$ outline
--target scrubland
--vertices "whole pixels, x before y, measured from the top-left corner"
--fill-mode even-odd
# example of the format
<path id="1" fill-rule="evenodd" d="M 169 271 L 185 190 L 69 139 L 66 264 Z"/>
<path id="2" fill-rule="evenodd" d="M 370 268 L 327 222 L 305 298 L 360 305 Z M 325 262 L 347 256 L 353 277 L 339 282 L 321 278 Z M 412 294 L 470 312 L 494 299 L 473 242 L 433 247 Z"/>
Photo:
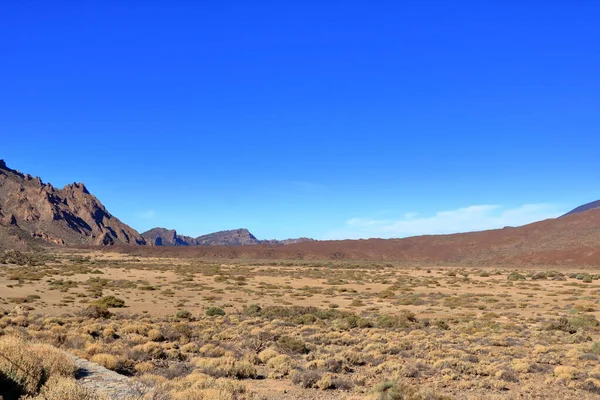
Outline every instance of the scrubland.
<path id="1" fill-rule="evenodd" d="M 0 257 L 0 353 L 11 360 L 0 359 L 0 379 L 18 384 L 22 393 L 34 398 L 62 386 L 77 390 L 69 362 L 59 362 L 64 368 L 57 371 L 34 361 L 37 353 L 52 354 L 56 348 L 90 360 L 148 385 L 145 399 L 441 399 L 516 398 L 569 399 L 600 398 L 600 331 L 599 312 L 600 274 L 589 268 L 524 268 L 489 266 L 471 267 L 363 262 L 325 262 L 239 260 L 228 262 L 200 259 L 135 257 L 105 252 L 56 253 L 36 256 L 11 252 Z M 81 393 L 64 399 L 95 399 L 91 393 Z M 35 379 L 19 374 L 33 367 Z"/>

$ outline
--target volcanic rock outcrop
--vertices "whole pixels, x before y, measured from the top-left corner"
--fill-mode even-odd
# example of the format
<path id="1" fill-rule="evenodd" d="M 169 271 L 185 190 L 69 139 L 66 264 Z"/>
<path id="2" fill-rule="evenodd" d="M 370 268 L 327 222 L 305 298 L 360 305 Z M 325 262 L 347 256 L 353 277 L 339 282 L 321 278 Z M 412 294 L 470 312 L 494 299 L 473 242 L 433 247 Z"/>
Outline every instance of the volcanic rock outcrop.
<path id="1" fill-rule="evenodd" d="M 61 189 L 56 188 L 49 183 L 45 183 L 39 178 L 8 168 L 3 160 L 0 160 L 0 229 L 2 238 L 16 235 L 22 239 L 29 237 L 60 245 L 101 245 L 126 244 L 145 245 L 146 241 L 139 233 L 109 213 L 99 200 L 87 190 L 83 183 L 70 184 Z"/>

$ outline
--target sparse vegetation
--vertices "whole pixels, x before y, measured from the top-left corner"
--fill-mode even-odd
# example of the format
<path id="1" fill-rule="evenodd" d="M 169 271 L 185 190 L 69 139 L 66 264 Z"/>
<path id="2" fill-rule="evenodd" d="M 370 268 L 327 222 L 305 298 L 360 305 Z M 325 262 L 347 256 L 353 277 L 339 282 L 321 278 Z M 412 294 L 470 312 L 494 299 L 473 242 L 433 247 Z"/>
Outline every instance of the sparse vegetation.
<path id="1" fill-rule="evenodd" d="M 600 353 L 600 322 L 595 318 L 597 289 L 594 274 L 562 272 L 487 268 L 419 268 L 338 262 L 265 264 L 250 262 L 219 265 L 203 261 L 184 262 L 158 259 L 133 263 L 125 259 L 105 261 L 99 256 L 68 261 L 59 258 L 25 271 L 19 264 L 9 264 L 0 274 L 0 304 L 6 312 L 0 315 L 0 337 L 20 337 L 57 346 L 120 373 L 141 379 L 165 399 L 210 398 L 219 395 L 235 399 L 292 398 L 304 390 L 311 399 L 329 391 L 376 399 L 448 399 L 467 390 L 476 398 L 496 392 L 498 396 L 536 393 L 540 381 L 549 398 L 577 398 L 582 394 L 600 394 L 600 371 L 595 367 Z M 23 382 L 32 398 L 80 390 L 62 376 L 30 383 Z M 286 395 L 276 391 L 259 394 L 261 377 L 274 387 L 286 388 Z"/>

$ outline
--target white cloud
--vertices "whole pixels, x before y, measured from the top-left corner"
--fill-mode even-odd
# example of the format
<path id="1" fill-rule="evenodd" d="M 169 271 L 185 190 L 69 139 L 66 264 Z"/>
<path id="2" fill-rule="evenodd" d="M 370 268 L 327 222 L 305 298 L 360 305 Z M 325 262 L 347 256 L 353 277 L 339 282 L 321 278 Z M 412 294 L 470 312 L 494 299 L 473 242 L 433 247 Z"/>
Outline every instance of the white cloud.
<path id="1" fill-rule="evenodd" d="M 141 219 L 145 219 L 149 220 L 154 218 L 156 216 L 156 212 L 153 210 L 148 210 L 137 214 L 137 217 Z"/>
<path id="2" fill-rule="evenodd" d="M 326 234 L 324 239 L 392 238 L 434 234 L 444 234 L 502 228 L 506 226 L 518 226 L 545 219 L 558 217 L 564 213 L 557 205 L 540 203 L 541 204 L 527 204 L 513 208 L 509 208 L 499 205 L 475 205 L 448 211 L 441 211 L 429 216 L 422 216 L 416 213 L 405 213 L 401 219 L 353 218 L 346 221 L 343 228 Z"/>

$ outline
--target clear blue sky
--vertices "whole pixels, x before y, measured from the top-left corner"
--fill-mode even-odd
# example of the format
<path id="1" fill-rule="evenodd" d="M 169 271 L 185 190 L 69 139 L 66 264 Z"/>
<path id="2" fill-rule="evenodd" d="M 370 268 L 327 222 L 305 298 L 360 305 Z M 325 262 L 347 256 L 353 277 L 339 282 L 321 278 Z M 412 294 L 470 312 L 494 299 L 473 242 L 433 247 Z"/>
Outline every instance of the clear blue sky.
<path id="1" fill-rule="evenodd" d="M 12 167 L 59 185 L 82 180 L 113 214 L 140 231 L 159 225 L 190 235 L 245 226 L 262 239 L 307 236 L 319 238 L 393 236 L 460 231 L 518 224 L 552 216 L 600 197 L 600 3 L 596 1 L 305 1 L 278 2 L 246 1 L 5 1 L 0 18 L 0 156 Z"/>

